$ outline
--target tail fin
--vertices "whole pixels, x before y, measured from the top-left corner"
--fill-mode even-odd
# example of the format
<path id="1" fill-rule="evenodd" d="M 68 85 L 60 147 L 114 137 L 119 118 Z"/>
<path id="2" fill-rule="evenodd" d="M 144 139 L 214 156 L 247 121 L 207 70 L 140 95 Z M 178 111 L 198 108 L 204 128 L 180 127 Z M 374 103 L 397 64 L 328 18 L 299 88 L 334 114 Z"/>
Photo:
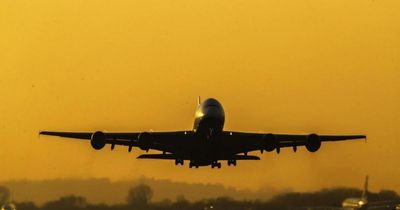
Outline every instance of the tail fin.
<path id="1" fill-rule="evenodd" d="M 364 187 L 363 194 L 362 192 L 361 199 L 367 201 L 368 195 L 368 178 L 370 177 L 366 176 Z"/>
<path id="2" fill-rule="evenodd" d="M 201 100 L 200 96 L 198 96 L 197 105 L 200 105 L 201 104 Z"/>

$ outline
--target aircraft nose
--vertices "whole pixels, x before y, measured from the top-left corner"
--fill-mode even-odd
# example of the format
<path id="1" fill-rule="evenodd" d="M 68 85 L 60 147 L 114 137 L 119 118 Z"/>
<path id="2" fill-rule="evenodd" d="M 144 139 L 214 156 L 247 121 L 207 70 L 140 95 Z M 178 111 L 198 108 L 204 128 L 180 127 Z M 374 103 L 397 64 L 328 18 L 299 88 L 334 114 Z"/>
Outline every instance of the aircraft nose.
<path id="1" fill-rule="evenodd" d="M 211 107 L 206 107 L 204 110 L 204 116 L 208 118 L 222 118 L 224 117 L 224 113 L 222 109 L 219 107 L 209 106 Z"/>

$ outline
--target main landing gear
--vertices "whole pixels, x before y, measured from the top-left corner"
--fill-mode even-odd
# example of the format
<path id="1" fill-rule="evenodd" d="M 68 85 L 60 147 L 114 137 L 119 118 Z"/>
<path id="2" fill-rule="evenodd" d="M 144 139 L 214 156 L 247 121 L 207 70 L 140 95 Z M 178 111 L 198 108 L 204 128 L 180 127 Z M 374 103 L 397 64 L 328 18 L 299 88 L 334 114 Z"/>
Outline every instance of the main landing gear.
<path id="1" fill-rule="evenodd" d="M 219 162 L 214 162 L 211 164 L 211 168 L 216 168 L 214 167 L 221 168 L 221 163 Z"/>
<path id="2" fill-rule="evenodd" d="M 228 160 L 228 163 L 227 161 L 228 166 L 232 166 L 230 165 L 236 166 L 237 162 L 236 160 Z"/>
<path id="3" fill-rule="evenodd" d="M 176 159 L 175 161 L 175 165 L 184 165 L 184 160 L 182 159 Z"/>

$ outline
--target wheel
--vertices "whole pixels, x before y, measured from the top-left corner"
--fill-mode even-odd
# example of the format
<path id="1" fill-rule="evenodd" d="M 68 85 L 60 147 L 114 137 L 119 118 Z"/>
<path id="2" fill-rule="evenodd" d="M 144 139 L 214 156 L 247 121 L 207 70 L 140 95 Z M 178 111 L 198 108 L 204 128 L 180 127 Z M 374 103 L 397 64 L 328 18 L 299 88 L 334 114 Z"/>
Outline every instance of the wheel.
<path id="1" fill-rule="evenodd" d="M 228 160 L 228 166 L 236 166 L 236 160 Z"/>
<path id="2" fill-rule="evenodd" d="M 217 167 L 220 168 L 221 168 L 221 163 L 217 163 Z"/>
<path id="3" fill-rule="evenodd" d="M 184 165 L 184 160 L 180 159 L 178 159 L 175 161 L 175 165 Z"/>

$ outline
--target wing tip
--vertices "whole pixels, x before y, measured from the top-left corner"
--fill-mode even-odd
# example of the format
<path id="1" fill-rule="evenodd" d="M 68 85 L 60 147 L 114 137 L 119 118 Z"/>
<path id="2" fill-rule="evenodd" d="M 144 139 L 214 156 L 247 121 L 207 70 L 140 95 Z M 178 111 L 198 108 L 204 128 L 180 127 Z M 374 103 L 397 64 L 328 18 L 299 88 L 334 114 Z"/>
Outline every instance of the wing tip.
<path id="1" fill-rule="evenodd" d="M 50 133 L 51 132 L 47 131 L 39 130 L 38 136 L 39 134 L 39 136 L 42 135 L 46 135 Z"/>
<path id="2" fill-rule="evenodd" d="M 353 135 L 355 136 L 350 136 L 350 139 L 365 139 L 366 141 L 367 137 L 366 135 Z"/>
<path id="3" fill-rule="evenodd" d="M 136 159 L 147 159 L 146 155 L 144 154 L 142 154 L 138 156 L 137 155 Z"/>

